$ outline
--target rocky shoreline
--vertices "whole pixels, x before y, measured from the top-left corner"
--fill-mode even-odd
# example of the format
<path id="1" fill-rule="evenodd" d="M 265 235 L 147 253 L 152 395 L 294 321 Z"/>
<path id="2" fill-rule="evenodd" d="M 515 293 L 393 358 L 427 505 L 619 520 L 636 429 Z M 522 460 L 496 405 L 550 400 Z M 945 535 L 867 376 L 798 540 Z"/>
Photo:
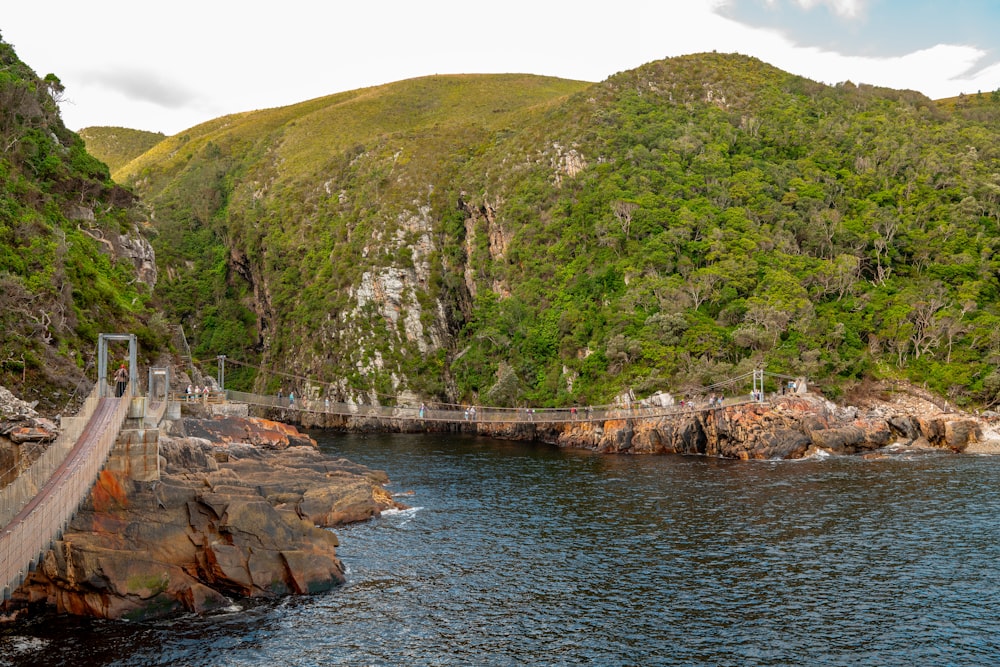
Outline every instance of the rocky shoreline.
<path id="1" fill-rule="evenodd" d="M 9 619 L 31 609 L 107 618 L 148 618 L 184 611 L 199 613 L 230 605 L 235 600 L 326 591 L 344 581 L 344 567 L 336 556 L 337 538 L 328 528 L 373 518 L 386 509 L 403 507 L 386 492 L 387 474 L 322 454 L 313 439 L 285 423 L 264 418 L 197 415 L 174 421 L 160 437 L 159 481 L 142 483 L 106 469 L 66 531 L 2 610 Z M 816 395 L 788 396 L 767 403 L 737 405 L 668 415 L 558 424 L 460 424 L 460 430 L 503 439 L 530 440 L 610 454 L 680 454 L 739 459 L 795 459 L 819 454 L 881 456 L 888 450 L 931 449 L 969 453 L 1000 453 L 1000 438 L 991 419 L 953 411 L 912 391 L 857 407 L 840 407 Z M 358 421 L 316 422 L 327 416 L 287 411 L 282 418 L 307 417 L 305 425 L 356 431 L 405 431 L 399 422 Z M 45 427 L 26 405 L 17 405 L 19 416 L 3 415 L 6 422 Z"/>
<path id="2" fill-rule="evenodd" d="M 745 460 L 778 459 L 797 459 L 821 453 L 840 455 L 870 454 L 888 446 L 921 449 L 933 448 L 958 452 L 972 451 L 992 437 L 990 428 L 980 419 L 957 413 L 945 413 L 928 409 L 912 414 L 875 409 L 841 408 L 816 395 L 782 397 L 769 403 L 751 404 L 692 412 L 684 415 L 649 419 L 622 420 L 595 425 L 583 424 L 544 434 L 542 438 L 562 446 L 587 448 L 606 453 L 659 454 L 684 454 Z"/>
<path id="3" fill-rule="evenodd" d="M 169 435 L 160 435 L 160 480 L 140 483 L 106 469 L 61 539 L 57 541 L 5 607 L 8 619 L 33 609 L 105 618 L 150 618 L 183 611 L 199 613 L 230 605 L 237 598 L 260 598 L 321 592 L 344 582 L 344 567 L 336 555 L 337 537 L 328 528 L 375 517 L 385 509 L 402 507 L 382 488 L 388 481 L 387 474 L 322 454 L 313 440 L 285 424 L 253 419 L 184 419 L 174 424 Z"/>
<path id="4" fill-rule="evenodd" d="M 932 448 L 965 453 L 1000 453 L 1000 436 L 990 419 L 949 409 L 910 390 L 855 406 L 840 407 L 816 394 L 780 396 L 763 403 L 745 403 L 709 409 L 705 408 L 680 409 L 655 417 L 641 415 L 597 421 L 582 420 L 558 423 L 439 423 L 366 417 L 347 417 L 289 410 L 272 411 L 272 416 L 307 426 L 351 432 L 424 432 L 429 430 L 469 433 L 503 439 L 542 442 L 565 448 L 581 449 L 610 454 L 682 454 L 748 460 L 801 458 L 820 453 L 839 455 L 871 454 L 890 445 L 919 449 Z"/>

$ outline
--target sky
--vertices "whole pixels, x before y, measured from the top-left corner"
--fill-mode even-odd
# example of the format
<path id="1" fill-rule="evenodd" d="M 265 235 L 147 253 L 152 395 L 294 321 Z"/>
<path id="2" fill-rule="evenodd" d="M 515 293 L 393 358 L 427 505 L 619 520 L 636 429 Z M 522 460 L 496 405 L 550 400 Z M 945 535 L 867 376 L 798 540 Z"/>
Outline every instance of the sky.
<path id="1" fill-rule="evenodd" d="M 488 3 L 471 0 L 176 0 L 167 2 L 124 0 L 34 0 L 6 2 L 0 13 L 0 35 L 38 75 L 57 74 L 65 87 L 61 116 L 68 127 L 117 126 L 173 134 L 226 114 L 293 104 L 325 95 L 434 74 L 483 73 L 528 73 L 595 82 L 655 60 L 708 51 L 748 54 L 786 71 L 828 84 L 846 81 L 919 91 L 934 99 L 1000 89 L 1000 0 L 508 0 Z"/>

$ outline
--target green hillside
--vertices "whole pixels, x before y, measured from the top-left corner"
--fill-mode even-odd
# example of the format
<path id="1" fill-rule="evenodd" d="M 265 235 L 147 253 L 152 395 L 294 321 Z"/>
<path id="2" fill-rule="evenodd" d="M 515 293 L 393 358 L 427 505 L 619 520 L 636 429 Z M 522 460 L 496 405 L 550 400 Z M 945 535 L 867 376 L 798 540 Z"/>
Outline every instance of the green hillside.
<path id="1" fill-rule="evenodd" d="M 39 410 L 61 411 L 88 392 L 87 379 L 93 380 L 97 335 L 103 331 L 127 331 L 140 333 L 146 354 L 163 345 L 165 326 L 150 328 L 146 306 L 151 296 L 151 279 L 146 282 L 133 259 L 146 242 L 138 231 L 135 195 L 112 182 L 107 166 L 88 154 L 81 138 L 65 128 L 57 111 L 63 88 L 57 77 L 51 74 L 42 79 L 20 60 L 10 45 L 0 41 L 0 204 L 0 358 L 0 384 L 28 400 L 40 400 Z"/>
<path id="2" fill-rule="evenodd" d="M 905 377 L 962 403 L 993 404 L 1000 393 L 996 247 L 1000 214 L 1000 163 L 996 139 L 1000 100 L 939 105 L 917 93 L 843 84 L 830 88 L 738 55 L 704 54 L 655 62 L 595 84 L 528 76 L 430 77 L 336 95 L 284 108 L 220 118 L 161 142 L 114 175 L 135 187 L 153 213 L 161 280 L 156 291 L 169 317 L 185 323 L 203 360 L 222 354 L 247 363 L 231 381 L 260 390 L 290 389 L 364 401 L 412 392 L 433 399 L 501 404 L 567 405 L 605 401 L 625 389 L 682 393 L 763 364 L 778 372 L 807 375 L 832 396 L 866 377 Z"/>
<path id="3" fill-rule="evenodd" d="M 162 134 L 146 131 L 115 127 L 90 127 L 79 130 L 79 135 L 84 141 L 88 152 L 106 164 L 112 172 L 125 166 L 128 162 L 145 153 L 166 137 Z"/>

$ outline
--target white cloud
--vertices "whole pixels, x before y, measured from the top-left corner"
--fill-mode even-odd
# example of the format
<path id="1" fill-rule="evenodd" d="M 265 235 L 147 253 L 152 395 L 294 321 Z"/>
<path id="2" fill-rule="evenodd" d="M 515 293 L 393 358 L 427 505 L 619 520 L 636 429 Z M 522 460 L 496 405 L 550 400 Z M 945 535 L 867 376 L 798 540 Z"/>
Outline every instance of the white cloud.
<path id="1" fill-rule="evenodd" d="M 827 6 L 837 15 L 842 17 L 851 19 L 862 15 L 866 4 L 866 0 L 796 0 L 798 4 L 806 10 L 810 10 L 817 6 Z M 772 5 L 774 0 L 768 0 Z"/>
<path id="2" fill-rule="evenodd" d="M 280 6 L 261 1 L 173 0 L 169 7 L 121 0 L 43 0 L 4 7 L 3 38 L 13 44 L 20 57 L 39 73 L 56 72 L 66 87 L 65 122 L 74 130 L 91 125 L 118 125 L 174 133 L 221 115 L 294 103 L 333 93 L 432 74 L 522 72 L 593 81 L 666 57 L 713 50 L 748 54 L 790 72 L 828 83 L 848 80 L 896 88 L 912 88 L 936 98 L 997 88 L 997 67 L 983 67 L 983 47 L 941 45 L 892 58 L 859 57 L 797 44 L 780 31 L 748 27 L 722 15 L 734 0 L 617 0 L 612 5 L 563 0 L 512 0 L 503 7 L 455 0 L 382 0 L 377 3 L 283 0 Z M 870 9 L 870 0 L 785 0 L 809 8 L 824 6 L 840 17 L 857 20 Z M 815 12 L 817 19 L 830 18 L 826 12 Z M 44 20 L 58 13 L 60 21 Z"/>
<path id="3" fill-rule="evenodd" d="M 847 80 L 890 88 L 916 90 L 933 99 L 939 99 L 982 90 L 995 90 L 1000 84 L 1000 65 L 981 66 L 988 53 L 985 49 L 967 45 L 939 44 L 898 56 L 857 56 L 799 44 L 780 30 L 748 27 L 727 18 L 722 19 L 732 24 L 724 32 L 730 36 L 731 50 L 753 55 L 783 70 L 832 85 Z M 806 8 L 823 3 L 844 14 L 854 11 L 858 16 L 867 9 L 867 0 L 795 0 Z"/>
<path id="4" fill-rule="evenodd" d="M 184 83 L 174 80 L 162 71 L 127 67 L 119 69 L 109 69 L 85 72 L 80 76 L 84 85 L 103 86 L 130 99 L 140 102 L 145 102 L 171 109 L 181 108 L 196 101 L 199 96 Z"/>

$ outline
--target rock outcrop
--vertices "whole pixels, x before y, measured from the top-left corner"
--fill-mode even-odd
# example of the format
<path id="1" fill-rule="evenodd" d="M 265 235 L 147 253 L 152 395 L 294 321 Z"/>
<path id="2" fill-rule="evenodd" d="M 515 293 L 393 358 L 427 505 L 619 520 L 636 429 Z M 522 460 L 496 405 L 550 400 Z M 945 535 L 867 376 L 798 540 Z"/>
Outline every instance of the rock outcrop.
<path id="1" fill-rule="evenodd" d="M 767 403 L 748 403 L 710 409 L 680 409 L 655 417 L 639 415 L 597 422 L 580 421 L 554 424 L 474 424 L 473 428 L 482 435 L 514 440 L 537 440 L 568 448 L 585 449 L 612 454 L 689 454 L 736 459 L 797 459 L 818 451 L 834 454 L 860 454 L 891 445 L 938 448 L 958 452 L 975 449 L 989 437 L 979 420 L 964 414 L 939 412 L 920 415 L 880 410 L 861 411 L 856 408 L 840 408 L 816 395 L 784 396 Z"/>
<path id="2" fill-rule="evenodd" d="M 43 452 L 46 445 L 55 440 L 59 432 L 59 428 L 54 422 L 39 415 L 35 410 L 36 405 L 19 399 L 4 387 L 0 386 L 0 485 L 7 484 L 26 468 Z"/>
<path id="3" fill-rule="evenodd" d="M 566 447 L 585 448 L 607 453 L 658 454 L 695 454 L 732 459 L 796 459 L 820 450 L 835 454 L 859 454 L 894 444 L 902 446 L 930 447 L 960 452 L 984 438 L 982 426 L 977 420 L 961 414 L 941 414 L 920 416 L 841 409 L 818 396 L 785 396 L 770 403 L 751 403 L 707 410 L 693 410 L 660 417 L 641 417 L 596 423 L 579 422 L 539 428 L 538 438 Z"/>
<path id="4" fill-rule="evenodd" d="M 388 481 L 385 473 L 321 454 L 311 439 L 282 424 L 253 419 L 241 428 L 233 421 L 185 420 L 182 425 L 193 433 L 214 433 L 227 427 L 241 435 L 216 442 L 186 434 L 161 437 L 161 479 L 152 483 L 134 482 L 105 470 L 71 525 L 15 594 L 10 607 L 46 606 L 60 612 L 108 618 L 149 617 L 185 610 L 199 612 L 231 604 L 231 598 L 316 593 L 342 583 L 344 568 L 336 555 L 337 537 L 327 527 L 368 519 L 391 507 L 399 507 L 382 487 Z"/>
<path id="5" fill-rule="evenodd" d="M 282 420 L 302 420 L 304 425 L 347 431 L 368 432 L 469 432 L 501 439 L 544 442 L 564 447 L 616 454 L 685 454 L 737 459 L 797 459 L 818 451 L 834 454 L 862 454 L 891 445 L 959 451 L 1000 453 L 1000 433 L 994 433 L 987 421 L 968 414 L 944 411 L 931 404 L 897 406 L 886 404 L 867 408 L 839 407 L 816 394 L 778 396 L 764 403 L 745 403 L 715 408 L 670 406 L 658 411 L 660 416 L 622 409 L 624 416 L 613 419 L 551 423 L 543 422 L 424 422 L 409 419 L 330 415 L 290 410 L 281 410 Z"/>

